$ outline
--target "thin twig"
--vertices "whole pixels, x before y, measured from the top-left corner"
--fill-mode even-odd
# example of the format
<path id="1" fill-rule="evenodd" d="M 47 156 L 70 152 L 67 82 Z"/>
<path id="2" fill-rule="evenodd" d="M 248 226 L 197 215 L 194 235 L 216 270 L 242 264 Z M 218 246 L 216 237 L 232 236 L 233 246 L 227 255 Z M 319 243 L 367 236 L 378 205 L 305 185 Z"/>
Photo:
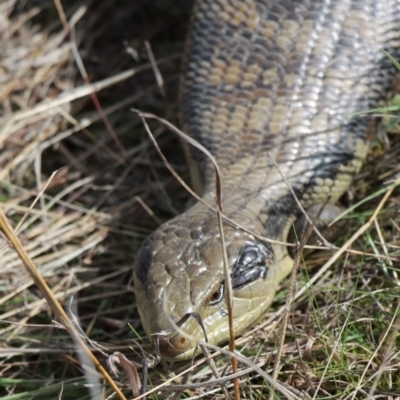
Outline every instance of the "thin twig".
<path id="1" fill-rule="evenodd" d="M 224 271 L 225 285 L 225 301 L 227 306 L 228 314 L 229 332 L 230 338 L 229 343 L 229 347 L 232 353 L 235 354 L 235 340 L 233 318 L 233 293 L 231 281 L 231 277 L 227 254 L 226 250 L 224 234 L 221 213 L 222 210 L 217 210 L 217 216 L 219 229 L 221 241 Z M 240 394 L 239 379 L 235 377 L 234 382 L 235 400 L 240 400 Z M 235 356 L 231 358 L 233 372 L 236 373 L 237 371 L 237 360 Z"/>
<path id="2" fill-rule="evenodd" d="M 15 228 L 15 233 L 20 233 L 18 231 L 21 226 L 27 217 L 28 215 L 46 190 L 49 185 L 55 176 L 60 170 L 60 169 L 53 172 L 50 177 L 47 181 L 34 200 L 31 204 L 29 208 L 25 213 Z M 42 214 L 43 213 L 47 210 L 42 210 Z"/>
<path id="3" fill-rule="evenodd" d="M 153 53 L 150 43 L 147 40 L 144 42 L 148 57 L 151 65 L 156 79 L 157 84 L 164 99 L 165 101 L 166 99 L 166 94 L 164 86 L 164 81 L 162 75 L 159 70 L 158 65 Z"/>
<path id="4" fill-rule="evenodd" d="M 230 273 L 229 265 L 225 247 L 223 227 L 221 216 L 222 208 L 222 189 L 221 174 L 217 162 L 210 152 L 203 146 L 195 140 L 182 132 L 173 125 L 167 121 L 150 114 L 142 113 L 134 109 L 138 113 L 142 120 L 146 130 L 149 136 L 163 160 L 165 164 L 184 187 L 197 198 L 200 199 L 188 186 L 175 171 L 162 153 L 145 119 L 146 118 L 151 118 L 161 120 L 166 125 L 175 133 L 180 137 L 185 140 L 191 145 L 203 152 L 210 160 L 214 166 L 216 181 L 216 194 L 215 198 L 217 211 L 216 211 L 221 240 L 224 269 L 225 285 L 226 289 L 225 294 L 225 299 L 227 306 L 228 312 L 230 339 L 230 349 L 234 355 L 235 345 L 233 319 L 233 297 Z M 239 379 L 234 379 L 235 395 L 235 400 L 239 400 L 240 398 Z M 237 372 L 237 361 L 234 356 L 232 359 L 232 368 L 234 373 Z M 202 204 L 208 204 L 203 201 L 202 200 Z"/>
<path id="5" fill-rule="evenodd" d="M 206 358 L 206 360 L 210 367 L 216 379 L 218 379 L 221 377 L 217 369 L 213 358 L 211 357 L 207 347 L 202 344 L 200 344 L 200 346 Z M 225 385 L 222 382 L 220 386 L 227 400 L 231 400 L 231 398 L 230 394 Z M 234 382 L 235 382 L 239 380 L 238 376 L 237 378 L 234 378 Z M 235 389 L 235 395 L 236 393 L 236 387 Z M 233 372 L 236 373 L 237 371 Z"/>
<path id="6" fill-rule="evenodd" d="M 315 232 L 321 240 L 325 245 L 325 246 L 329 248 L 333 248 L 333 245 L 331 244 L 324 238 L 315 225 L 314 224 L 314 227 L 311 219 L 308 215 L 298 198 L 293 189 L 292 186 L 280 169 L 276 162 L 273 158 L 269 152 L 268 154 L 269 158 L 276 168 L 289 189 L 299 208 L 300 209 L 310 225 L 312 226 Z"/>

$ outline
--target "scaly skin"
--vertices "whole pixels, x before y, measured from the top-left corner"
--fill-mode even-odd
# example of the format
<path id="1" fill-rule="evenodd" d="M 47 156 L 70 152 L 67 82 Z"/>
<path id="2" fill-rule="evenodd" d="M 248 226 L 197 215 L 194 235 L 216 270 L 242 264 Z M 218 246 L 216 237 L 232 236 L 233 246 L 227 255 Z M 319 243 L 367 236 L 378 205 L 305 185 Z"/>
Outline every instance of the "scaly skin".
<path id="1" fill-rule="evenodd" d="M 291 226 L 301 213 L 281 174 L 286 177 L 304 208 L 324 203 L 329 194 L 334 204 L 347 189 L 366 156 L 369 138 L 376 128 L 377 118 L 353 115 L 354 113 L 378 107 L 388 96 L 396 70 L 380 49 L 384 49 L 395 58 L 400 57 L 400 0 L 334 0 L 330 1 L 240 0 L 197 0 L 186 47 L 181 99 L 185 130 L 207 148 L 216 159 L 222 172 L 224 213 L 233 220 L 258 235 L 285 242 Z M 228 321 L 224 295 L 222 251 L 215 214 L 199 203 L 186 212 L 160 227 L 145 242 L 135 264 L 134 278 L 140 315 L 147 334 L 153 338 L 159 334 L 160 354 L 166 358 L 180 360 L 190 357 L 198 340 L 204 340 L 204 334 L 193 314 L 201 317 L 210 342 L 217 344 L 228 340 Z M 261 318 L 271 303 L 280 281 L 291 271 L 293 263 L 285 246 L 264 242 L 225 221 L 225 237 L 234 293 L 235 334 L 239 335 Z M 195 152 L 191 159 L 193 177 L 205 200 L 213 206 L 214 176 L 212 165 L 204 155 Z M 176 323 L 191 339 L 174 330 L 169 318 Z"/>

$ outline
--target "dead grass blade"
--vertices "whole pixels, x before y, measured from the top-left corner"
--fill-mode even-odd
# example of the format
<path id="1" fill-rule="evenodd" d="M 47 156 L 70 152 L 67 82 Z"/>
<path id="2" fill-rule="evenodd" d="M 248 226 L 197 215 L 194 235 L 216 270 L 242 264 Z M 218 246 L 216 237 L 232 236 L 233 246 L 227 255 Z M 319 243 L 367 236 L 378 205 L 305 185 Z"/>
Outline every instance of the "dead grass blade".
<path id="1" fill-rule="evenodd" d="M 142 119 L 145 128 L 163 161 L 174 176 L 191 195 L 212 211 L 216 212 L 216 210 L 205 202 L 183 181 L 170 164 L 162 153 L 153 136 L 145 120 L 145 118 L 157 120 L 167 127 L 169 130 L 177 135 L 182 139 L 192 146 L 197 148 L 205 154 L 210 160 L 214 166 L 216 178 L 216 192 L 215 199 L 219 202 L 218 207 L 222 210 L 221 197 L 222 199 L 221 190 L 222 186 L 221 181 L 221 176 L 217 162 L 210 152 L 203 146 L 195 140 L 180 130 L 174 125 L 168 121 L 153 114 L 149 113 L 144 113 L 139 110 L 133 109 L 132 111 L 136 112 Z"/>
<path id="2" fill-rule="evenodd" d="M 138 365 L 127 359 L 125 355 L 120 352 L 115 352 L 107 358 L 107 362 L 112 372 L 117 376 L 120 374 L 116 366 L 116 363 L 120 364 L 122 368 L 123 368 L 129 379 L 131 389 L 132 393 L 135 398 L 139 396 L 142 386 L 139 375 L 137 371 Z"/>

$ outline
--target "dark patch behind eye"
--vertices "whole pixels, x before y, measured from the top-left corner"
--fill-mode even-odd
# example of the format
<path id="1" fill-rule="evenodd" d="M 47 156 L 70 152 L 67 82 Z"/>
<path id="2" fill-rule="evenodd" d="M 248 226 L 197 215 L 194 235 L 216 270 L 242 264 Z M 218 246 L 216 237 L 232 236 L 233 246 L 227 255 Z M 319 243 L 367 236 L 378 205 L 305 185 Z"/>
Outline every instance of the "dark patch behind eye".
<path id="1" fill-rule="evenodd" d="M 136 271 L 139 278 L 144 285 L 147 281 L 147 277 L 148 273 L 151 263 L 151 245 L 152 243 L 150 238 L 147 238 L 143 244 L 142 248 L 139 253 L 137 263 Z"/>
<path id="2" fill-rule="evenodd" d="M 272 251 L 269 246 L 264 245 L 264 244 L 260 242 L 258 243 L 244 246 L 234 267 L 231 273 L 232 288 L 237 289 L 242 287 L 260 278 L 264 279 L 267 275 L 269 267 L 268 266 L 272 255 Z"/>

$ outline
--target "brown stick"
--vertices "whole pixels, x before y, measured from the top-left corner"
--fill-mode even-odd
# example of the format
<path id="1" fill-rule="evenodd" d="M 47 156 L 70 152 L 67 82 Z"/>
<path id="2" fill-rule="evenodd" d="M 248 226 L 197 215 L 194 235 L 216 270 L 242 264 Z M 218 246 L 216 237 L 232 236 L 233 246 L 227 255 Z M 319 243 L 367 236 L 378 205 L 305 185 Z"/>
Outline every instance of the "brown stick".
<path id="1" fill-rule="evenodd" d="M 24 264 L 27 270 L 34 282 L 40 290 L 50 306 L 51 306 L 54 312 L 59 318 L 62 324 L 73 339 L 83 350 L 90 358 L 94 364 L 110 385 L 121 400 L 126 400 L 126 398 L 113 380 L 97 359 L 89 349 L 86 344 L 82 339 L 72 322 L 54 295 L 44 279 L 22 245 L 22 244 L 10 225 L 2 209 L 0 207 L 0 228 L 3 232 L 9 242 L 13 247 Z"/>

